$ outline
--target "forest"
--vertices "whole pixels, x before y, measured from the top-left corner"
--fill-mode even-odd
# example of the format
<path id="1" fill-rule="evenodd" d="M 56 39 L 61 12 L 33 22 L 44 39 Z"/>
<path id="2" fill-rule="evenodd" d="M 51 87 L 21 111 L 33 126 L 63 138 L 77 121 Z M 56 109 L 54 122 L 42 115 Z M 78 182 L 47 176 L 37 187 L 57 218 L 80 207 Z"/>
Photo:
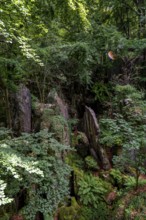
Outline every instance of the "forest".
<path id="1" fill-rule="evenodd" d="M 146 220 L 146 215 L 146 69 L 146 0 L 17 0 L 0 0 L 0 7 L 0 220 Z"/>

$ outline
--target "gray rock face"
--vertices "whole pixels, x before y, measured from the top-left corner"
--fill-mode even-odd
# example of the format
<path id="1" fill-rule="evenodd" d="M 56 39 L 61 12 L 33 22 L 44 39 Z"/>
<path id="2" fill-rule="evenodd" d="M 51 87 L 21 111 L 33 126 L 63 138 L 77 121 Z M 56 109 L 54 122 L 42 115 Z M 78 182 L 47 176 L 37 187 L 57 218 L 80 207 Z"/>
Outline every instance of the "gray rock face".
<path id="1" fill-rule="evenodd" d="M 29 90 L 26 86 L 22 85 L 20 85 L 17 92 L 11 96 L 11 108 L 12 114 L 11 112 L 12 118 L 12 127 L 15 132 L 18 133 L 24 132 L 29 133 L 31 132 L 31 95 Z"/>
<path id="2" fill-rule="evenodd" d="M 52 92 L 48 97 L 48 104 L 40 103 L 35 103 L 34 110 L 34 123 L 33 127 L 34 130 L 38 130 L 38 129 L 35 128 L 38 127 L 40 131 L 42 129 L 48 129 L 48 131 L 54 133 L 54 135 L 58 141 L 65 145 L 70 145 L 70 134 L 67 120 L 68 118 L 68 110 L 67 105 L 64 100 L 60 98 L 58 94 L 56 92 Z"/>
<path id="3" fill-rule="evenodd" d="M 67 104 L 63 99 L 63 98 L 60 97 L 57 93 L 58 92 L 53 91 L 55 92 L 51 91 L 48 96 L 48 103 L 50 104 L 54 104 L 56 107 L 56 112 L 57 110 L 59 114 L 63 116 L 66 120 L 69 119 L 68 109 L 68 105 Z"/>
<path id="4" fill-rule="evenodd" d="M 98 161 L 102 168 L 106 170 L 110 169 L 111 167 L 110 163 L 105 150 L 104 148 L 100 146 L 98 142 L 100 130 L 99 127 L 95 113 L 92 109 L 86 106 L 86 110 L 85 110 L 83 122 L 84 130 L 88 138 L 91 147 L 91 151 L 92 153 L 94 148 L 94 159 L 95 158 L 99 158 L 97 159 L 100 161 Z M 96 153 L 97 155 L 97 157 L 95 155 Z"/>

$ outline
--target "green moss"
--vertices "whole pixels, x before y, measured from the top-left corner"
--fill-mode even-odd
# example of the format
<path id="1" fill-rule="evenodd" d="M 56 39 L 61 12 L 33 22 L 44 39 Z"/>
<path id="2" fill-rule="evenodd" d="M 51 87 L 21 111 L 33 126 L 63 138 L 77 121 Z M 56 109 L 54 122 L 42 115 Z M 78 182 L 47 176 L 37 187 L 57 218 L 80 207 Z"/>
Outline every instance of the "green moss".
<path id="1" fill-rule="evenodd" d="M 74 196 L 73 198 L 72 196 L 71 201 L 71 206 L 79 208 L 79 206 Z"/>
<path id="2" fill-rule="evenodd" d="M 69 128 L 67 122 L 63 117 L 64 116 L 56 115 L 54 116 L 52 116 L 51 121 L 51 131 L 55 133 L 55 137 L 60 141 L 61 141 L 61 143 L 65 144 L 65 139 L 67 135 L 68 133 L 69 135 Z"/>
<path id="3" fill-rule="evenodd" d="M 73 196 L 71 199 L 71 206 L 69 207 L 61 207 L 59 213 L 59 220 L 76 220 L 74 219 L 78 220 L 81 220 L 79 214 L 80 207 L 77 202 L 75 198 Z"/>
<path id="4" fill-rule="evenodd" d="M 71 206 L 69 207 L 61 207 L 59 214 L 59 220 L 109 220 L 110 212 L 110 211 L 104 202 L 99 203 L 97 208 L 96 209 L 92 207 L 83 206 L 81 207 L 79 206 L 74 197 L 73 197 L 71 202 Z"/>
<path id="5" fill-rule="evenodd" d="M 74 174 L 74 191 L 77 196 L 78 188 L 78 182 L 83 178 L 84 172 L 84 161 L 76 152 L 72 152 L 67 155 L 65 161 L 66 159 L 66 163 L 72 167 Z"/>

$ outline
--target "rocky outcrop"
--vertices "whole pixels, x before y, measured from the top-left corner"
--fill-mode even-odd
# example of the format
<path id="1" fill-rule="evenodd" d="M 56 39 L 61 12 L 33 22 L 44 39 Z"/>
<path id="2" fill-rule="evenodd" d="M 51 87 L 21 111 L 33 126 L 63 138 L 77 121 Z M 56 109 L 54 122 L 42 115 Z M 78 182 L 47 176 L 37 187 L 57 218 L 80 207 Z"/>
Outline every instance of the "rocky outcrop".
<path id="1" fill-rule="evenodd" d="M 56 139 L 60 142 L 65 145 L 70 145 L 70 139 L 68 121 L 67 123 L 68 115 L 68 111 L 67 104 L 60 98 L 56 92 L 54 93 L 52 92 L 49 96 L 48 101 L 49 102 L 48 104 L 40 103 L 36 103 L 34 104 L 34 108 L 33 110 L 34 114 L 33 119 L 34 117 L 33 130 L 35 131 L 37 130 L 48 129 L 48 131 L 53 133 Z"/>
<path id="2" fill-rule="evenodd" d="M 50 113 L 49 115 L 51 116 L 51 111 L 53 116 L 54 114 L 53 106 L 50 104 L 48 104 L 36 102 L 34 103 L 33 104 L 33 109 L 32 126 L 33 132 L 37 132 L 41 130 L 42 129 L 47 129 L 45 128 L 49 129 L 50 127 L 50 122 L 48 118 L 47 120 L 47 114 L 46 116 L 45 112 L 49 111 Z"/>
<path id="3" fill-rule="evenodd" d="M 20 85 L 17 91 L 11 95 L 10 101 L 11 111 L 12 129 L 18 134 L 22 133 L 23 132 L 30 133 L 31 131 L 31 95 L 29 90 L 26 86 L 22 85 Z"/>
<path id="4" fill-rule="evenodd" d="M 86 106 L 85 113 L 84 112 L 84 117 L 83 121 L 84 131 L 86 134 L 88 138 L 91 148 L 91 154 L 95 153 L 93 154 L 94 158 L 97 159 L 101 167 L 106 170 L 110 169 L 111 167 L 110 163 L 105 150 L 98 142 L 99 136 L 100 131 L 98 122 L 94 111 L 90 108 Z"/>
<path id="5" fill-rule="evenodd" d="M 63 116 L 58 114 L 55 109 L 57 107 L 55 106 L 50 104 L 36 103 L 35 104 L 34 113 L 35 117 L 34 122 L 33 128 L 34 126 L 34 130 L 38 130 L 39 127 L 39 130 L 48 129 L 48 131 L 53 133 L 56 139 L 63 144 L 68 145 L 70 144 L 69 131 L 69 129 L 67 121 Z"/>
<path id="6" fill-rule="evenodd" d="M 52 90 L 48 95 L 48 103 L 54 105 L 56 108 L 56 113 L 57 113 L 61 115 L 67 120 L 69 119 L 68 109 L 68 105 L 67 104 L 64 100 L 64 99 L 60 97 L 56 91 Z"/>

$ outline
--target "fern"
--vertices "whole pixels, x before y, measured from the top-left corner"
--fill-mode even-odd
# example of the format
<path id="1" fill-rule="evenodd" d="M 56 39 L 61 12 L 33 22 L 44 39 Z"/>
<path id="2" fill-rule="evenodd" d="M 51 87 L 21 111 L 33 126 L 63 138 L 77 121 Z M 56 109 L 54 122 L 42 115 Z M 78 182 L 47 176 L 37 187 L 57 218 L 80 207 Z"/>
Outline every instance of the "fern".
<path id="1" fill-rule="evenodd" d="M 104 197 L 110 190 L 111 185 L 103 181 L 99 178 L 95 177 L 91 175 L 86 175 L 78 182 L 79 188 L 78 194 L 80 197 L 80 199 L 83 204 L 83 205 L 87 206 L 91 206 L 95 208 L 97 208 L 99 203 L 104 201 Z"/>

